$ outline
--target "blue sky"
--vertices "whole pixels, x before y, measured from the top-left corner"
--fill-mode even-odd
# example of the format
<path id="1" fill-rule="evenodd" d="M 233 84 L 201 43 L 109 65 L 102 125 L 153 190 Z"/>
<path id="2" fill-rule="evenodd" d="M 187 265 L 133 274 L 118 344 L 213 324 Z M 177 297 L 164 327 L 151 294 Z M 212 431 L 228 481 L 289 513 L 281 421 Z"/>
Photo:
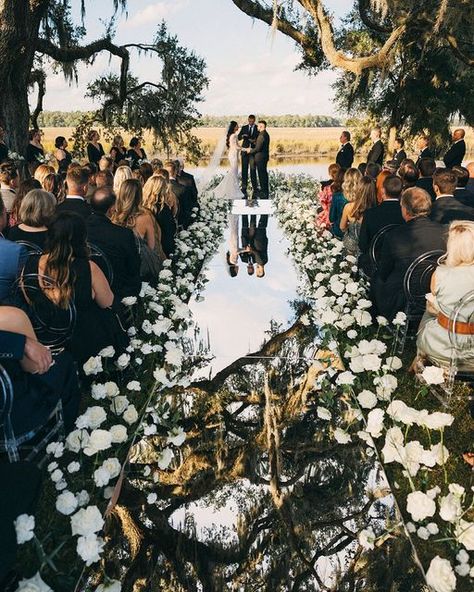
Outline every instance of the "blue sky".
<path id="1" fill-rule="evenodd" d="M 158 24 L 165 18 L 171 32 L 177 34 L 182 44 L 193 49 L 206 60 L 211 83 L 200 111 L 209 114 L 245 113 L 249 111 L 264 112 L 271 114 L 300 113 L 336 114 L 331 86 L 337 75 L 329 70 L 311 78 L 294 70 L 299 60 L 299 54 L 293 42 L 278 33 L 272 36 L 267 26 L 251 19 L 234 6 L 231 0 L 128 0 L 128 17 L 119 15 L 116 39 L 118 43 L 137 41 L 144 42 L 151 40 Z M 113 70 L 118 71 L 118 62 L 103 54 L 90 66 L 81 66 L 79 70 L 79 85 L 69 87 L 61 75 L 50 75 L 44 108 L 52 110 L 87 109 L 95 107 L 90 99 L 84 99 L 87 83 L 100 75 Z M 86 24 L 89 40 L 99 37 L 104 29 L 101 19 L 110 14 L 111 0 L 86 0 L 88 10 Z M 132 70 L 142 80 L 155 80 L 160 77 L 156 60 L 134 55 Z M 328 0 L 327 5 L 338 15 L 343 14 L 352 3 L 347 0 Z M 73 0 L 74 9 L 79 9 L 80 0 Z"/>

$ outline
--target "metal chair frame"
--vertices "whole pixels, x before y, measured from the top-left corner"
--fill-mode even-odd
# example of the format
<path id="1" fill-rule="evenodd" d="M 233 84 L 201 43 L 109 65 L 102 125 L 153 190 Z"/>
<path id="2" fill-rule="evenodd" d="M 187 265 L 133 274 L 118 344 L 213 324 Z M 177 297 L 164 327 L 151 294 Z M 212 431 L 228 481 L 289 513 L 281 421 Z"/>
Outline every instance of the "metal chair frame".
<path id="1" fill-rule="evenodd" d="M 395 228 L 399 226 L 398 224 L 390 224 L 385 226 L 378 231 L 372 239 L 369 250 L 370 261 L 372 269 L 372 274 L 376 271 L 378 267 L 377 262 L 377 249 L 385 236 L 388 232 Z"/>
<path id="2" fill-rule="evenodd" d="M 90 252 L 90 256 L 91 260 L 97 264 L 101 269 L 103 271 L 110 286 L 112 285 L 114 278 L 113 268 L 109 260 L 103 251 L 96 245 L 92 243 L 88 242 L 87 244 Z"/>

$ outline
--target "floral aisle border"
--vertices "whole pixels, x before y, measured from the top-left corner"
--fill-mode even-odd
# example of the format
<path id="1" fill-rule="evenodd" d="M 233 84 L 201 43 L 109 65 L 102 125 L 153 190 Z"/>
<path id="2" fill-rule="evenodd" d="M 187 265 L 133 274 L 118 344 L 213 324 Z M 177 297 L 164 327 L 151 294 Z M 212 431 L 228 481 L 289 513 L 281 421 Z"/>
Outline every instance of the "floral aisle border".
<path id="1" fill-rule="evenodd" d="M 301 273 L 302 282 L 301 293 L 314 304 L 310 319 L 318 328 L 322 337 L 321 349 L 329 351 L 329 360 L 342 359 L 347 369 L 338 371 L 333 363 L 319 375 L 316 386 L 321 402 L 317 416 L 328 421 L 326 437 L 335 439 L 341 446 L 358 437 L 367 444 L 367 454 L 377 453 L 383 465 L 406 525 L 394 525 L 404 527 L 425 567 L 422 571 L 427 583 L 434 592 L 451 592 L 455 590 L 471 590 L 474 585 L 474 510 L 472 474 L 459 458 L 459 450 L 455 454 L 457 434 L 462 439 L 462 422 L 468 421 L 464 407 L 458 415 L 437 411 L 438 402 L 430 399 L 427 388 L 408 375 L 401 359 L 393 355 L 395 336 L 405 322 L 405 314 L 399 313 L 390 327 L 386 319 L 379 316 L 375 325 L 368 310 L 371 306 L 367 284 L 356 276 L 356 259 L 343 253 L 342 243 L 327 232 L 317 235 L 314 226 L 317 209 L 317 181 L 304 175 L 286 177 L 277 173 L 272 180 L 277 217 L 290 243 L 291 254 Z M 359 542 L 368 551 L 384 541 L 386 533 L 376 533 L 369 527 L 359 536 Z M 424 369 L 423 377 L 428 385 L 443 382 L 443 371 L 430 365 Z M 341 412 L 341 399 L 348 408 Z"/>
<path id="2" fill-rule="evenodd" d="M 194 359 L 188 360 L 184 354 L 186 335 L 192 324 L 188 303 L 192 294 L 200 291 L 207 280 L 202 272 L 205 262 L 213 255 L 221 240 L 228 220 L 229 202 L 215 200 L 212 191 L 207 191 L 200 197 L 200 210 L 190 228 L 178 234 L 174 258 L 165 262 L 156 288 L 144 283 L 139 297 L 125 299 L 124 303 L 134 307 L 135 323 L 129 331 L 131 342 L 126 352 L 117 357 L 112 347 L 106 348 L 84 364 L 84 372 L 93 381 L 82 413 L 76 421 L 76 429 L 68 435 L 65 442 L 52 442 L 47 449 L 50 459 L 47 469 L 50 480 L 40 504 L 38 519 L 25 514 L 18 517 L 15 523 L 18 544 L 30 543 L 22 549 L 22 562 L 27 576 L 36 571 L 35 575 L 20 582 L 17 592 L 49 592 L 54 585 L 60 589 L 72 590 L 83 569 L 96 563 L 101 559 L 105 544 L 101 534 L 104 524 L 104 514 L 119 485 L 128 453 L 134 442 L 157 433 L 164 434 L 159 466 L 165 469 L 187 436 L 179 424 L 179 416 L 171 412 L 168 404 L 160 395 L 163 390 L 176 385 L 187 385 Z M 118 592 L 121 588 L 120 582 L 108 579 L 104 573 L 104 582 L 96 588 L 97 592 Z"/>

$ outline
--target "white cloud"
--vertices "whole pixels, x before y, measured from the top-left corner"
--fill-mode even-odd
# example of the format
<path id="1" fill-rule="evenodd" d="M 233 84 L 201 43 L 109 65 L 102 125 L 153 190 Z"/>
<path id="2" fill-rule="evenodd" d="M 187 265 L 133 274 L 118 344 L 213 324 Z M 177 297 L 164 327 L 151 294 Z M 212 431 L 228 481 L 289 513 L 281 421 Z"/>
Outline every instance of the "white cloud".
<path id="1" fill-rule="evenodd" d="M 130 19 L 121 21 L 118 29 L 126 29 L 135 28 L 157 23 L 164 19 L 168 18 L 173 14 L 179 11 L 186 3 L 182 0 L 176 0 L 172 1 L 166 0 L 161 0 L 161 1 L 146 5 L 146 6 L 134 14 Z"/>

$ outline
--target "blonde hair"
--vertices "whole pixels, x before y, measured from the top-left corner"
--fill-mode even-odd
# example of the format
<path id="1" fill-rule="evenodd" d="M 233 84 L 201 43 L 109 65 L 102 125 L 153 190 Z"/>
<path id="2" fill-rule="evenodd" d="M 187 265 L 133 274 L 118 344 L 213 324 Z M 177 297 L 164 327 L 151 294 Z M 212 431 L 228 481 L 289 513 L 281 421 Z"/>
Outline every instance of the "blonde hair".
<path id="1" fill-rule="evenodd" d="M 143 188 L 143 206 L 150 210 L 154 214 L 155 214 L 161 211 L 167 202 L 168 195 L 171 191 L 167 180 L 163 176 L 153 175 L 146 182 Z"/>
<path id="2" fill-rule="evenodd" d="M 356 168 L 351 168 L 346 171 L 344 175 L 344 179 L 342 185 L 342 191 L 345 198 L 348 202 L 352 202 L 356 199 L 359 192 L 362 178 L 361 172 Z"/>
<path id="3" fill-rule="evenodd" d="M 113 137 L 112 147 L 123 147 L 124 145 L 124 141 L 122 136 L 121 135 L 117 135 Z"/>
<path id="4" fill-rule="evenodd" d="M 449 229 L 445 265 L 449 267 L 454 267 L 462 265 L 474 265 L 474 222 L 470 221 L 455 221 L 450 224 Z"/>
<path id="5" fill-rule="evenodd" d="M 366 210 L 377 205 L 376 192 L 376 183 L 370 176 L 364 176 L 360 181 L 358 191 L 353 203 L 351 216 L 354 220 L 359 221 L 361 220 Z"/>
<path id="6" fill-rule="evenodd" d="M 113 187 L 116 194 L 120 191 L 120 187 L 124 181 L 133 177 L 132 171 L 130 167 L 125 165 L 123 165 L 118 167 L 115 173 L 114 178 L 114 182 Z"/>
<path id="7" fill-rule="evenodd" d="M 41 189 L 32 189 L 24 196 L 19 209 L 19 218 L 21 222 L 29 226 L 38 228 L 42 226 L 48 226 L 51 222 L 54 216 L 57 202 L 55 196 L 51 193 Z"/>
<path id="8" fill-rule="evenodd" d="M 131 228 L 135 227 L 137 218 L 146 212 L 142 203 L 142 187 L 140 181 L 136 179 L 129 178 L 124 180 L 120 187 L 115 204 L 114 210 L 111 217 L 112 222 L 121 226 Z"/>
<path id="9" fill-rule="evenodd" d="M 55 174 L 55 170 L 52 166 L 45 164 L 40 164 L 36 169 L 34 174 L 34 178 L 40 182 L 42 186 L 43 186 L 45 178 L 49 175 L 51 174 Z"/>

